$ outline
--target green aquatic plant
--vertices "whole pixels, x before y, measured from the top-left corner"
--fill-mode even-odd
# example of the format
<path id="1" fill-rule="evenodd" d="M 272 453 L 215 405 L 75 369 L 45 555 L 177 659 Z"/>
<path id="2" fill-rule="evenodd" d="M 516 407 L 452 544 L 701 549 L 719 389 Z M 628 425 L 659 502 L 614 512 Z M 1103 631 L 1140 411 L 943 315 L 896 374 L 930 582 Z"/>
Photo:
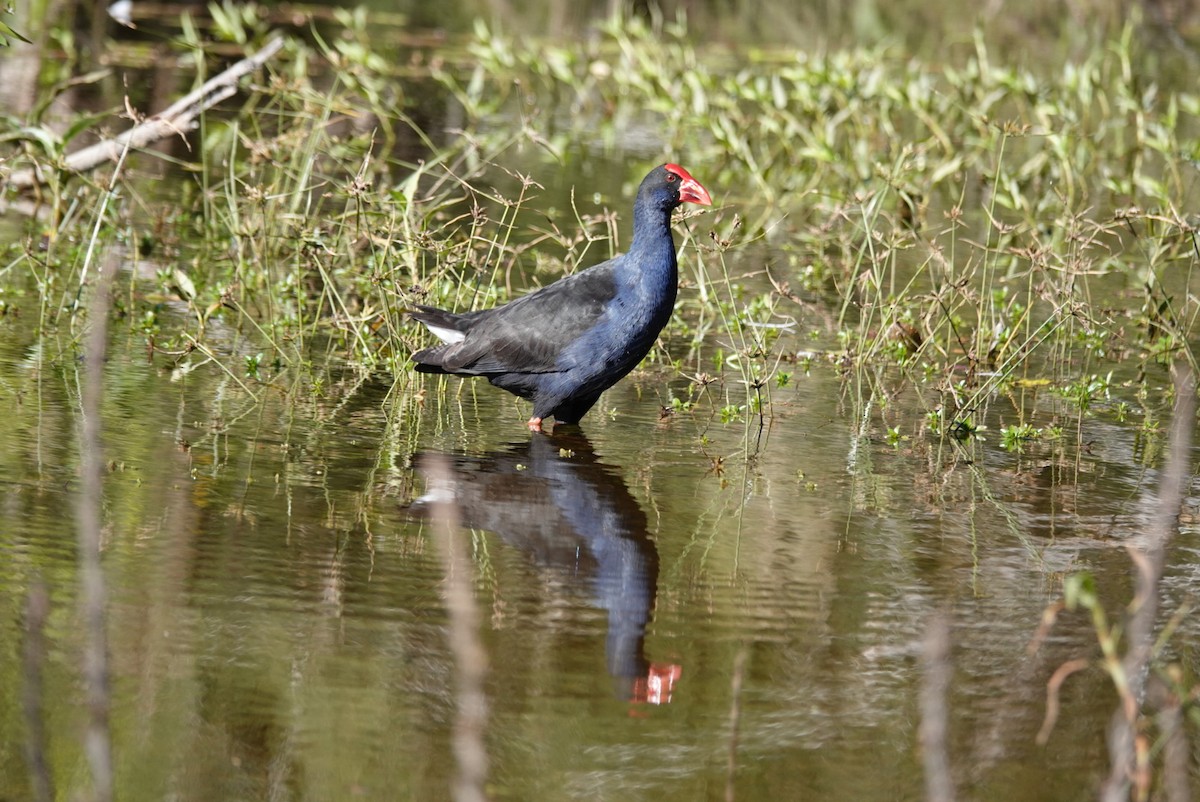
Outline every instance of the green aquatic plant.
<path id="1" fill-rule="evenodd" d="M 1000 431 L 1000 446 L 1007 451 L 1022 453 L 1028 442 L 1038 439 L 1043 433 L 1030 423 L 1004 426 Z"/>

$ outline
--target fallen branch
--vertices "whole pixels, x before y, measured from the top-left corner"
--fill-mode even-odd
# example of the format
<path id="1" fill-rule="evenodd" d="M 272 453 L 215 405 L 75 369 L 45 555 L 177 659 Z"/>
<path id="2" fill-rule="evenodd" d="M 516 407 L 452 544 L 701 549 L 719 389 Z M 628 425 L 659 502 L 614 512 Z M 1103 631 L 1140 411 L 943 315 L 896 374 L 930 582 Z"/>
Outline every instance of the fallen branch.
<path id="1" fill-rule="evenodd" d="M 192 129 L 196 126 L 195 120 L 202 112 L 233 95 L 237 90 L 237 82 L 244 76 L 259 68 L 281 48 L 284 41 L 282 37 L 275 37 L 256 53 L 241 60 L 181 99 L 162 112 L 146 119 L 132 128 L 113 138 L 103 140 L 66 156 L 59 169 L 69 172 L 85 172 L 107 162 L 116 161 L 124 151 L 142 149 L 156 142 Z M 38 166 L 13 172 L 4 181 L 9 187 L 30 188 L 47 182 L 46 168 Z"/>

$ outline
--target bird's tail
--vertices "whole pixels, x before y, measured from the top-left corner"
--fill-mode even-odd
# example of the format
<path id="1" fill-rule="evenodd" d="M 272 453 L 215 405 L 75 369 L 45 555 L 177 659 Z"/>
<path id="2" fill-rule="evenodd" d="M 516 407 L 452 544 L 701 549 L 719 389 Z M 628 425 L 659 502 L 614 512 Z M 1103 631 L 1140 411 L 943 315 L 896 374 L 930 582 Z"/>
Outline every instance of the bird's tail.
<path id="1" fill-rule="evenodd" d="M 415 310 L 407 310 L 410 317 L 424 324 L 433 334 L 445 343 L 455 343 L 463 341 L 479 312 L 456 313 L 425 305 L 416 305 Z"/>
<path id="2" fill-rule="evenodd" d="M 443 373 L 442 358 L 449 346 L 463 341 L 474 317 L 472 313 L 456 313 L 425 305 L 415 305 L 415 309 L 408 311 L 409 316 L 423 324 L 443 343 L 415 352 L 411 357 L 417 372 L 436 373 Z"/>

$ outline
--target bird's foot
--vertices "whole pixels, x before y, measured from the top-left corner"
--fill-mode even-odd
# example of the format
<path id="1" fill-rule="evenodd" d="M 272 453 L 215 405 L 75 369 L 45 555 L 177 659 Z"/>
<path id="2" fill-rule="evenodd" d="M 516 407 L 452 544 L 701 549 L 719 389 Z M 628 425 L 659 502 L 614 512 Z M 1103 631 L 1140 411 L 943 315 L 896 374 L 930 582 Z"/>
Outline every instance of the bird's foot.
<path id="1" fill-rule="evenodd" d="M 543 419 L 539 417 L 531 417 L 526 425 L 530 431 L 537 432 L 542 432 L 543 430 L 542 423 Z"/>

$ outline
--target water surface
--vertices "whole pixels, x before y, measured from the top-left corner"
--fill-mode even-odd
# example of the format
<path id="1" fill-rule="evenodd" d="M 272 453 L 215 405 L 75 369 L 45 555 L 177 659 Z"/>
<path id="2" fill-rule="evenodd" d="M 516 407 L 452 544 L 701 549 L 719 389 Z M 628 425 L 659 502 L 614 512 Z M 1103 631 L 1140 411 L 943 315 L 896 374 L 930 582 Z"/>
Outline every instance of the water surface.
<path id="1" fill-rule="evenodd" d="M 446 642 L 444 572 L 427 515 L 424 463 L 440 454 L 450 459 L 487 654 L 488 742 L 496 798 L 679 799 L 722 797 L 728 777 L 735 665 L 743 665 L 733 781 L 737 797 L 921 798 L 915 738 L 919 643 L 931 614 L 946 609 L 954 620 L 953 757 L 961 783 L 977 799 L 1087 799 L 1104 766 L 1102 728 L 1113 706 L 1101 672 L 1081 673 L 1066 686 L 1063 718 L 1046 748 L 1035 745 L 1046 680 L 1062 660 L 1095 653 L 1088 619 L 1067 614 L 1035 654 L 1026 651 L 1045 607 L 1059 596 L 1061 572 L 1084 564 L 1117 587 L 1128 563 L 1120 544 L 1146 522 L 1155 472 L 1136 465 L 1136 432 L 1092 417 L 1083 422 L 1095 446 L 1079 467 L 1013 457 L 987 442 L 937 455 L 859 435 L 858 417 L 840 401 L 844 380 L 823 368 L 775 395 L 786 410 L 758 438 L 756 424 L 716 425 L 689 414 L 659 417 L 668 376 L 644 370 L 612 390 L 582 428 L 541 435 L 524 432 L 519 404 L 483 385 L 428 405 L 412 430 L 387 396 L 391 378 L 331 366 L 324 393 L 289 392 L 285 381 L 256 385 L 257 403 L 219 371 L 200 369 L 180 380 L 117 331 L 106 390 L 105 566 L 110 586 L 115 748 L 120 784 L 129 798 L 445 799 L 452 767 L 453 663 Z M 62 789 L 81 783 L 73 526 L 77 361 L 25 351 L 9 336 L 0 362 L 1 398 L 11 422 L 0 438 L 6 519 L 0 592 L 9 611 L 0 630 L 10 656 L 20 652 L 23 595 L 36 578 L 48 583 L 53 604 L 46 661 L 49 756 Z M 4 717 L 4 795 L 26 795 L 19 706 Z M 1169 591 L 1168 605 L 1194 591 L 1194 570 L 1182 568 Z M 20 688 L 19 661 L 8 660 L 4 688 Z M 1182 546 L 1195 555 L 1195 533 L 1187 531 Z"/>

